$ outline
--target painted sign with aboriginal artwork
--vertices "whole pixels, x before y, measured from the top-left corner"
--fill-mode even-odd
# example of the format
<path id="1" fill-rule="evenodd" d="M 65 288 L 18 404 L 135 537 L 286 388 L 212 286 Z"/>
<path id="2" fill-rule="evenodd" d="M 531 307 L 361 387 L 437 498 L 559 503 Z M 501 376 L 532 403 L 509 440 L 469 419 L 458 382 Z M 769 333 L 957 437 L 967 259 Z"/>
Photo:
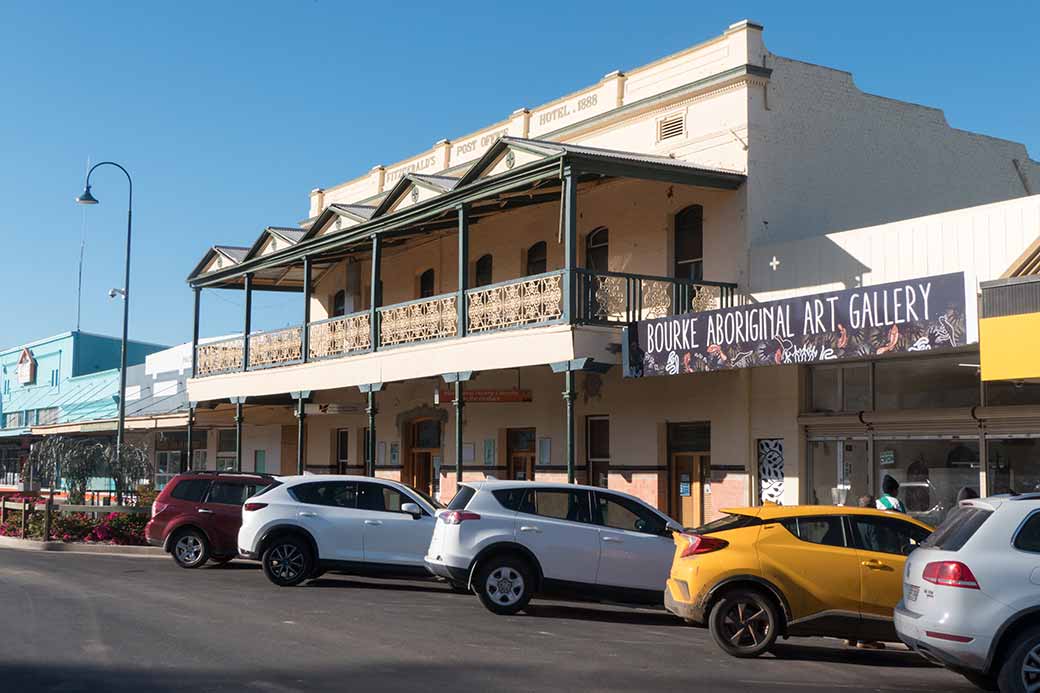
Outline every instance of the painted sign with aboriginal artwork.
<path id="1" fill-rule="evenodd" d="M 964 273 L 955 273 L 904 281 L 637 322 L 628 327 L 625 342 L 625 376 L 632 377 L 672 375 L 771 365 L 820 362 L 866 358 L 890 353 L 913 352 L 961 346 L 968 341 Z"/>

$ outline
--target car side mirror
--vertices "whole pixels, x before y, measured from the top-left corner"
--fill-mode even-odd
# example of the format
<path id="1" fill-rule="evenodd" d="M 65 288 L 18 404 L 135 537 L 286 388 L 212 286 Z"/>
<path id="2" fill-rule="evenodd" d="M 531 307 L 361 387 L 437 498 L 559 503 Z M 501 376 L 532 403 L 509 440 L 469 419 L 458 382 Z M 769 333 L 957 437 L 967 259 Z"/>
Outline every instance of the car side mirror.
<path id="1" fill-rule="evenodd" d="M 413 516 L 413 518 L 418 519 L 422 516 L 422 510 L 418 505 L 414 503 L 409 502 L 401 504 L 401 511 L 409 514 Z"/>

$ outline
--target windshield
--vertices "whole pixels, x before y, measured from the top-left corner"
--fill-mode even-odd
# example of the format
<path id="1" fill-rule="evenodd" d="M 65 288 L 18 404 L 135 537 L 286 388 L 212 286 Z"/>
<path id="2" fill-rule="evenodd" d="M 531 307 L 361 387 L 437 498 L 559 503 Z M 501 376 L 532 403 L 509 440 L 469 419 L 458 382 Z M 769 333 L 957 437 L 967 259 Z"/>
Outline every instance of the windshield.
<path id="1" fill-rule="evenodd" d="M 408 487 L 411 492 L 427 503 L 436 510 L 445 508 L 444 504 L 433 498 L 424 492 L 412 487 Z"/>

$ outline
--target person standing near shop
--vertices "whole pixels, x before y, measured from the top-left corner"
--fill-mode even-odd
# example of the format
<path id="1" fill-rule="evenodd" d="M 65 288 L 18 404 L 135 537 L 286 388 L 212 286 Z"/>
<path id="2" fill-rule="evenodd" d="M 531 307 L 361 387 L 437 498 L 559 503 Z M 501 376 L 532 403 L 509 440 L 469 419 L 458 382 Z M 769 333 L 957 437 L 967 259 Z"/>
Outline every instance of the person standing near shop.
<path id="1" fill-rule="evenodd" d="M 882 496 L 877 499 L 876 504 L 876 508 L 881 510 L 904 513 L 906 512 L 904 506 L 898 497 L 899 483 L 890 475 L 885 474 L 882 483 Z"/>

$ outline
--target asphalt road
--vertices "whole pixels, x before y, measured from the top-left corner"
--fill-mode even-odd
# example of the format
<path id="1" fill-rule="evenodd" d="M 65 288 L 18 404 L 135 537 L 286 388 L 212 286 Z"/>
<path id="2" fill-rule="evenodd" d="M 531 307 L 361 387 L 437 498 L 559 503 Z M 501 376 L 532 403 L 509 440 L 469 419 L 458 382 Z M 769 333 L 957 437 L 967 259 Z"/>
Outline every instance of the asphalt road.
<path id="1" fill-rule="evenodd" d="M 776 653 L 750 662 L 721 655 L 705 630 L 684 626 L 664 611 L 558 602 L 536 602 L 528 615 L 497 617 L 484 610 L 473 596 L 452 593 L 438 583 L 371 580 L 330 575 L 301 587 L 282 589 L 270 585 L 256 566 L 245 562 L 187 571 L 165 558 L 27 552 L 0 549 L 0 692 L 209 691 L 419 691 L 442 686 L 451 691 L 613 690 L 622 691 L 971 691 L 960 677 L 931 666 L 910 652 L 850 650 L 830 639 L 793 640 L 777 646 Z"/>

